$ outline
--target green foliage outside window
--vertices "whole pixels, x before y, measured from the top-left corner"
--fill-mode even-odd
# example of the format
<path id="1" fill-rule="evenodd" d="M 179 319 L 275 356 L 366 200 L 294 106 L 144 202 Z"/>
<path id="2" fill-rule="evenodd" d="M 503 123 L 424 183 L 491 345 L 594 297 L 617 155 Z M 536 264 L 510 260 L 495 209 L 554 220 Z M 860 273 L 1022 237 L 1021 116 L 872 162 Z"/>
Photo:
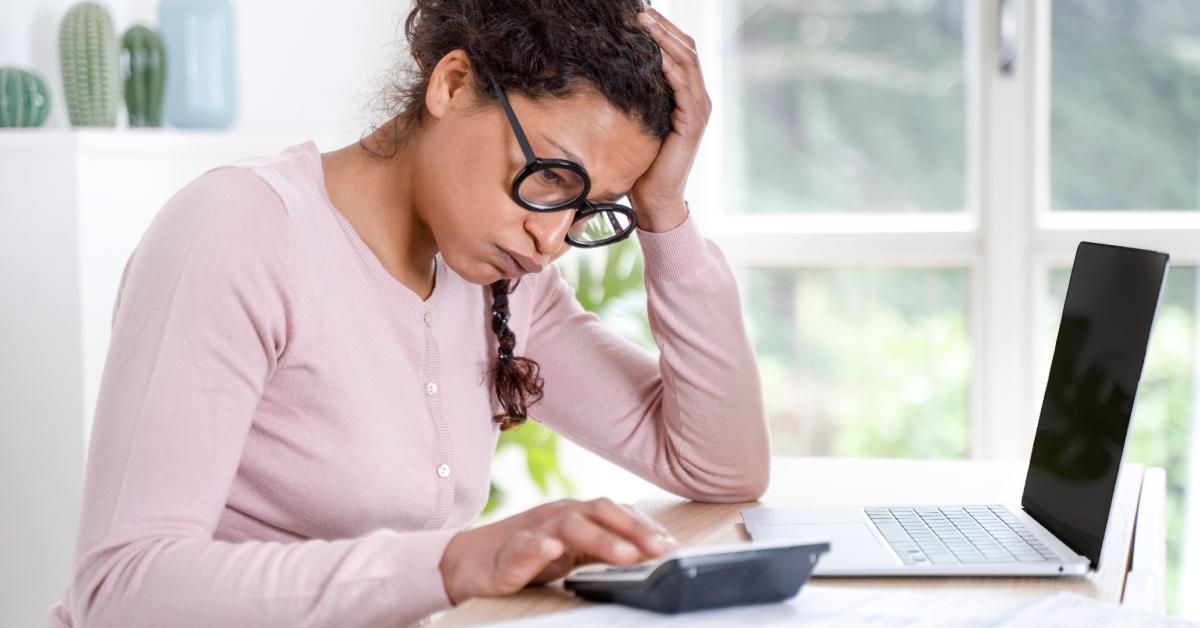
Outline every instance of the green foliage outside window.
<path id="1" fill-rule="evenodd" d="M 786 455 L 822 455 L 862 457 L 962 458 L 968 455 L 970 347 L 967 325 L 968 273 L 959 269 L 761 269 L 751 271 L 745 283 L 749 330 L 757 352 L 765 390 L 775 453 Z"/>

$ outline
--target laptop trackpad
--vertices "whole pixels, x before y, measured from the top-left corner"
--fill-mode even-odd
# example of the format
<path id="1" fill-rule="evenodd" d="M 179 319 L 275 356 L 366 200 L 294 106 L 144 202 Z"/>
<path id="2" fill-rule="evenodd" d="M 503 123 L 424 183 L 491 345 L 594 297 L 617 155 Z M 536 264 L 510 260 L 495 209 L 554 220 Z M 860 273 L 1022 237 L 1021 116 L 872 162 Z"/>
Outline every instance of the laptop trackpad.
<path id="1" fill-rule="evenodd" d="M 831 544 L 831 551 L 822 557 L 818 563 L 816 573 L 837 569 L 859 569 L 878 566 L 894 566 L 901 563 L 892 553 L 864 523 L 824 523 L 822 524 L 768 524 L 758 526 L 764 540 L 775 539 L 799 539 L 828 540 Z"/>

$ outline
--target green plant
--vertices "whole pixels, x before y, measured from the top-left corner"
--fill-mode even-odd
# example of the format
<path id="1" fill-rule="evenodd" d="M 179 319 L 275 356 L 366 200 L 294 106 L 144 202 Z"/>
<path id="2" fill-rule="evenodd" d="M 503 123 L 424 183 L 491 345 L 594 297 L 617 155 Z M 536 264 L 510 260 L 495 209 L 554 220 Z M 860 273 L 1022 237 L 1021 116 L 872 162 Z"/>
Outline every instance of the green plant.
<path id="1" fill-rule="evenodd" d="M 70 121 L 73 126 L 115 127 L 120 82 L 118 44 L 109 12 L 96 2 L 82 2 L 73 6 L 64 16 L 59 29 L 59 46 L 61 70 Z"/>
<path id="2" fill-rule="evenodd" d="M 126 31 L 122 39 L 122 64 L 125 88 L 125 99 L 130 125 L 136 127 L 162 127 L 162 107 L 165 83 L 164 79 L 166 64 L 163 42 L 156 32 L 144 26 L 136 25 Z"/>
<path id="3" fill-rule="evenodd" d="M 577 298 L 585 310 L 599 314 L 617 310 L 619 306 L 637 302 L 639 308 L 644 305 L 643 277 L 643 264 L 639 247 L 633 239 L 627 239 L 616 244 L 586 252 L 581 251 L 575 264 L 561 270 L 564 277 L 575 289 Z M 554 482 L 568 495 L 574 494 L 574 487 L 559 465 L 558 448 L 558 435 L 535 421 L 528 421 L 521 426 L 501 433 L 497 445 L 497 452 L 507 447 L 516 447 L 524 451 L 529 478 L 543 496 L 549 496 Z M 649 333 L 643 309 L 638 309 L 639 313 L 619 318 L 639 320 L 636 327 L 628 325 L 618 331 L 646 343 Z M 490 486 L 488 500 L 481 514 L 489 514 L 504 502 L 506 492 L 494 479 Z M 596 270 L 597 261 L 601 270 Z"/>
<path id="4" fill-rule="evenodd" d="M 558 435 L 538 423 L 528 421 L 519 427 L 502 432 L 498 438 L 497 451 L 507 447 L 517 447 L 524 451 L 528 476 L 544 496 L 551 494 L 551 480 L 558 484 L 568 496 L 574 493 L 574 488 L 570 480 L 560 469 L 558 455 Z M 483 514 L 488 514 L 503 503 L 507 495 L 506 491 L 493 480 L 489 488 L 488 500 L 483 510 Z"/>
<path id="5" fill-rule="evenodd" d="M 49 108 L 49 95 L 45 83 L 36 73 L 13 67 L 0 67 L 0 127 L 38 127 L 45 121 Z"/>

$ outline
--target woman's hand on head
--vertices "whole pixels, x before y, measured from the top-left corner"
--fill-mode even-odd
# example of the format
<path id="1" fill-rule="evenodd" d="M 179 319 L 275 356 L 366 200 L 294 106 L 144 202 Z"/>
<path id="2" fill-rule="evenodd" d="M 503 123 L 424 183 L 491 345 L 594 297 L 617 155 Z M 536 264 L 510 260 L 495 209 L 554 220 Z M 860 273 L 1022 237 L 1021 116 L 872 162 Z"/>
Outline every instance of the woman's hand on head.
<path id="1" fill-rule="evenodd" d="M 672 128 L 652 165 L 634 184 L 629 198 L 638 213 L 639 226 L 650 231 L 667 231 L 681 223 L 687 216 L 688 211 L 684 203 L 684 188 L 712 108 L 712 103 L 705 87 L 694 40 L 654 9 L 647 7 L 638 17 L 638 21 L 654 38 L 662 50 L 662 71 L 673 90 L 676 104 L 672 117 Z"/>
<path id="2" fill-rule="evenodd" d="M 517 591 L 530 584 L 542 584 L 562 577 L 577 566 L 593 562 L 604 562 L 621 565 L 634 564 L 660 556 L 676 548 L 677 544 L 661 525 L 631 507 L 603 498 L 590 501 L 562 500 L 546 504 L 491 524 L 463 531 L 454 536 L 445 549 L 440 565 L 446 593 L 455 605 L 473 597 L 503 595 Z"/>

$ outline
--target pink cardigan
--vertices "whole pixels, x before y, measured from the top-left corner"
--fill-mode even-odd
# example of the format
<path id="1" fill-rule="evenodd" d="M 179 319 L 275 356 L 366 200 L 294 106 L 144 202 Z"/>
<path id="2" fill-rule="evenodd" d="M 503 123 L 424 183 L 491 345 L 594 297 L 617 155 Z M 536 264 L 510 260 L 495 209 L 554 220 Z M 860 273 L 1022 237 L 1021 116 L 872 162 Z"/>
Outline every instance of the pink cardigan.
<path id="1" fill-rule="evenodd" d="M 47 617 L 50 627 L 402 627 L 450 606 L 437 565 L 450 538 L 473 521 L 485 503 L 497 430 L 490 417 L 501 410 L 484 378 L 495 352 L 486 287 L 468 283 L 437 258 L 435 290 L 425 302 L 390 275 L 327 196 L 317 146 L 308 141 L 273 156 L 247 159 L 209 171 L 182 189 L 160 210 L 127 263 L 120 285 L 91 438 L 72 581 Z M 768 484 L 769 440 L 755 358 L 744 328 L 735 280 L 722 254 L 689 220 L 668 233 L 637 232 L 645 260 L 649 319 L 661 359 L 619 337 L 582 309 L 554 266 L 524 278 L 510 300 L 517 353 L 540 361 L 547 394 L 530 415 L 564 436 L 671 492 L 700 501 L 737 501 L 757 498 Z"/>

